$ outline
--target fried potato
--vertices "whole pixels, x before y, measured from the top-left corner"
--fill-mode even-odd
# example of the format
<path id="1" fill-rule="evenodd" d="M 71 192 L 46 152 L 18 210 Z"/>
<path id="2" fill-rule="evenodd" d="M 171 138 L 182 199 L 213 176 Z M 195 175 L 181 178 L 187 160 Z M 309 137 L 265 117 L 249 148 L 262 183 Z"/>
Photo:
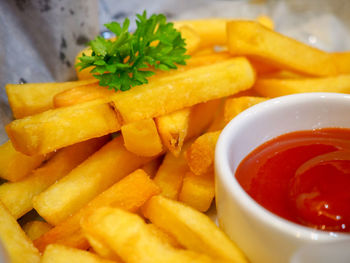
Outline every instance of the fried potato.
<path id="1" fill-rule="evenodd" d="M 256 57 L 272 64 L 280 68 L 288 69 L 314 76 L 328 76 L 337 74 L 337 69 L 331 54 L 322 51 L 304 44 L 295 40 L 282 35 L 267 28 L 253 21 L 231 21 L 227 23 L 227 34 L 229 51 L 234 55 L 244 55 Z"/>
<path id="2" fill-rule="evenodd" d="M 244 255 L 239 249 L 215 224 L 211 219 L 204 214 L 179 202 L 174 201 L 158 195 L 153 197 L 144 205 L 143 210 L 144 215 L 155 225 L 174 236 L 180 244 L 189 249 L 200 253 L 204 253 L 218 260 L 226 260 L 230 262 L 248 262 Z"/>
<path id="3" fill-rule="evenodd" d="M 40 255 L 38 251 L 34 246 L 30 239 L 26 235 L 19 225 L 16 220 L 9 212 L 0 201 L 0 239 L 9 257 L 11 263 L 33 263 L 40 262 Z"/>
<path id="4" fill-rule="evenodd" d="M 194 68 L 170 77 L 159 80 L 149 84 L 136 87 L 126 92 L 116 94 L 112 98 L 122 123 L 128 123 L 142 119 L 156 117 L 173 112 L 182 108 L 191 106 L 195 104 L 231 95 L 243 90 L 249 89 L 253 85 L 255 77 L 254 72 L 248 60 L 242 57 L 231 59 L 211 65 Z M 138 105 L 137 109 L 132 105 Z"/>
<path id="5" fill-rule="evenodd" d="M 151 178 L 154 178 L 160 166 L 163 159 L 163 155 L 162 155 L 158 157 L 141 166 L 140 169 L 144 170 Z"/>
<path id="6" fill-rule="evenodd" d="M 221 106 L 222 100 L 220 99 L 215 99 L 217 100 L 212 100 L 207 102 L 198 104 L 192 107 L 190 116 L 188 132 L 186 137 L 186 141 L 199 136 L 200 135 L 209 127 L 215 118 L 219 111 Z"/>
<path id="7" fill-rule="evenodd" d="M 216 143 L 221 132 L 221 131 L 209 132 L 204 134 L 197 138 L 189 148 L 186 153 L 186 157 L 187 163 L 190 169 L 195 175 L 199 175 L 208 173 L 213 171 L 214 156 Z"/>
<path id="8" fill-rule="evenodd" d="M 57 244 L 53 244 L 48 246 L 44 253 L 40 262 L 43 263 L 68 263 L 66 262 L 75 263 L 116 263 L 116 261 L 111 261 L 100 257 L 90 252 L 72 248 Z"/>
<path id="9" fill-rule="evenodd" d="M 348 51 L 344 52 L 337 52 L 332 54 L 333 60 L 337 68 L 339 74 L 350 74 L 350 52 Z"/>
<path id="10" fill-rule="evenodd" d="M 7 84 L 5 87 L 11 109 L 15 118 L 23 118 L 23 117 L 39 113 L 47 110 L 53 108 L 53 102 L 52 100 L 55 95 L 63 91 L 79 86 L 87 85 L 98 82 L 95 78 L 90 80 L 55 83 L 37 83 L 15 84 Z"/>
<path id="11" fill-rule="evenodd" d="M 16 151 L 12 144 L 10 140 L 0 146 L 0 177 L 6 180 L 13 182 L 17 181 L 23 178 L 29 174 L 32 170 L 40 166 L 41 164 L 48 156 L 44 155 L 40 155 L 28 156 Z"/>
<path id="12" fill-rule="evenodd" d="M 30 239 L 33 240 L 37 239 L 45 233 L 49 231 L 52 227 L 51 225 L 43 221 L 35 220 L 27 222 L 23 227 L 23 230 Z"/>
<path id="13" fill-rule="evenodd" d="M 56 108 L 68 106 L 77 104 L 93 100 L 107 97 L 112 95 L 115 93 L 113 90 L 100 86 L 96 85 L 92 84 L 94 85 L 87 85 L 75 87 L 64 91 L 57 94 L 53 97 L 53 106 Z"/>
<path id="14" fill-rule="evenodd" d="M 6 126 L 6 130 L 16 150 L 29 155 L 46 153 L 81 141 L 100 136 L 119 130 L 121 124 L 159 116 L 205 101 L 230 95 L 249 88 L 253 85 L 255 78 L 254 72 L 248 60 L 244 58 L 235 58 L 213 65 L 200 67 L 165 78 L 159 81 L 136 87 L 126 92 L 113 94 L 109 99 L 102 99 L 62 108 L 47 111 L 43 113 L 14 121 Z M 120 123 L 115 117 L 115 113 L 119 117 Z M 138 105 L 137 109 L 132 105 Z"/>
<path id="15" fill-rule="evenodd" d="M 187 108 L 156 118 L 155 121 L 156 122 L 158 131 L 164 145 L 170 152 L 176 156 L 180 154 L 181 149 L 187 134 L 189 123 L 191 110 L 190 108 Z"/>
<path id="16" fill-rule="evenodd" d="M 242 96 L 240 97 L 227 99 L 225 103 L 224 112 L 224 121 L 225 125 L 233 119 L 233 118 L 246 109 L 254 105 L 267 100 L 267 98 L 250 96 Z"/>
<path id="17" fill-rule="evenodd" d="M 191 20 L 175 21 L 174 24 L 175 28 L 180 28 L 186 26 L 197 32 L 200 38 L 200 47 L 206 47 L 216 45 L 226 45 L 226 22 L 229 20 L 227 19 L 214 18 L 212 19 Z"/>
<path id="18" fill-rule="evenodd" d="M 150 158 L 138 156 L 126 150 L 124 146 L 122 137 L 120 136 L 103 146 L 100 150 L 96 152 L 80 165 L 74 169 L 67 175 L 56 183 L 38 195 L 33 198 L 33 206 L 38 213 L 48 222 L 54 226 L 66 219 L 70 215 L 76 212 L 97 195 L 142 165 L 151 160 Z"/>
<path id="19" fill-rule="evenodd" d="M 22 216 L 33 208 L 32 199 L 34 196 L 40 193 L 67 174 L 75 167 L 82 162 L 107 142 L 109 136 L 93 139 L 64 148 L 57 152 L 55 155 L 39 168 L 34 170 L 24 179 L 13 183 L 5 183 L 0 186 L 0 200 L 9 210 L 12 215 L 17 219 Z"/>
<path id="20" fill-rule="evenodd" d="M 193 29 L 188 26 L 184 25 L 179 28 L 178 29 L 181 34 L 182 38 L 186 39 L 185 40 L 186 46 L 186 50 L 187 48 L 186 54 L 191 54 L 195 52 L 198 49 L 201 42 L 201 39 L 198 33 Z"/>
<path id="21" fill-rule="evenodd" d="M 210 207 L 214 198 L 215 194 L 214 176 L 213 173 L 206 174 L 198 176 L 193 174 L 192 172 L 187 172 L 184 177 L 181 190 L 179 194 L 179 201 L 192 207 L 201 212 L 206 212 Z"/>
<path id="22" fill-rule="evenodd" d="M 93 237 L 100 242 L 110 247 L 114 252 L 120 256 L 123 261 L 128 263 L 151 262 L 153 263 L 162 262 L 215 262 L 205 255 L 188 250 L 178 249 L 166 243 L 156 235 L 148 228 L 146 223 L 137 215 L 115 208 L 104 207 L 97 210 L 92 215 L 84 217 L 81 223 L 84 232 Z"/>
<path id="23" fill-rule="evenodd" d="M 255 84 L 254 88 L 260 95 L 268 97 L 276 97 L 291 94 L 297 93 L 312 92 L 331 92 L 346 93 L 350 93 L 350 75 L 339 75 L 339 76 L 319 78 L 308 78 L 286 79 L 259 79 Z"/>
<path id="24" fill-rule="evenodd" d="M 88 245 L 85 238 L 80 231 L 80 221 L 83 216 L 87 214 L 93 213 L 93 211 L 103 206 L 107 206 L 118 207 L 126 210 L 135 212 L 140 207 L 152 196 L 159 193 L 160 191 L 156 185 L 143 170 L 137 170 L 130 174 L 97 196 L 77 212 L 62 222 L 46 233 L 34 242 L 35 246 L 42 252 L 48 244 L 58 243 L 82 249 L 86 249 Z"/>
<path id="25" fill-rule="evenodd" d="M 161 194 L 169 198 L 173 199 L 177 199 L 179 193 L 181 189 L 183 177 L 185 173 L 189 170 L 184 156 L 184 152 L 189 146 L 192 142 L 187 142 L 184 146 L 179 156 L 174 156 L 172 153 L 168 152 L 165 156 L 162 163 L 159 168 L 154 178 L 154 182 L 159 186 L 161 190 Z"/>
<path id="26" fill-rule="evenodd" d="M 273 30 L 275 26 L 274 23 L 274 22 L 269 16 L 263 15 L 259 15 L 256 19 L 257 22 L 266 27 L 270 29 L 271 30 Z"/>
<path id="27" fill-rule="evenodd" d="M 15 120 L 6 126 L 7 133 L 13 145 L 16 150 L 28 155 L 45 154 L 73 144 L 93 138 L 99 137 L 119 130 L 121 126 L 116 117 L 116 113 L 109 103 L 101 99 L 67 107 L 51 110 L 35 115 L 26 117 L 22 119 Z"/>
<path id="28" fill-rule="evenodd" d="M 153 156 L 157 155 L 163 151 L 163 145 L 154 120 L 151 117 L 150 119 L 146 119 L 130 123 L 122 126 L 121 131 L 124 141 L 124 145 L 127 150 L 138 155 L 143 156 Z"/>

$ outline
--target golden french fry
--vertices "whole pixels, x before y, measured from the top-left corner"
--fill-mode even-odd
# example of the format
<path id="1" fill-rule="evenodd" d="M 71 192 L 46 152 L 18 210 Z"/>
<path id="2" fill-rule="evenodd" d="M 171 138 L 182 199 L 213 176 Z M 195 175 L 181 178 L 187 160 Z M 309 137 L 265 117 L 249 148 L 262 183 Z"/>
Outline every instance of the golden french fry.
<path id="1" fill-rule="evenodd" d="M 216 143 L 221 132 L 221 131 L 209 132 L 204 134 L 197 138 L 187 151 L 185 156 L 186 156 L 187 163 L 190 169 L 195 175 L 199 175 L 208 173 L 213 171 L 214 156 Z"/>
<path id="2" fill-rule="evenodd" d="M 151 178 L 154 178 L 161 164 L 163 157 L 164 156 L 158 156 L 160 157 L 155 158 L 149 162 L 140 167 L 140 169 L 144 170 Z"/>
<path id="3" fill-rule="evenodd" d="M 190 108 L 186 108 L 181 110 L 159 117 L 155 119 L 157 126 L 158 131 L 164 145 L 170 152 L 176 156 L 179 155 L 187 133 L 189 122 L 191 110 Z"/>
<path id="4" fill-rule="evenodd" d="M 149 223 L 145 226 L 151 231 L 153 235 L 157 236 L 162 242 L 162 243 L 166 243 L 176 248 L 183 248 L 183 246 L 172 236 L 168 233 L 165 232 L 161 229 L 155 225 L 151 223 Z"/>
<path id="5" fill-rule="evenodd" d="M 142 119 L 157 117 L 196 104 L 234 94 L 240 91 L 248 89 L 253 85 L 255 77 L 254 72 L 248 60 L 242 57 L 238 57 L 207 66 L 203 66 L 188 70 L 172 76 L 155 81 L 146 85 L 135 87 L 127 92 L 119 93 L 111 98 L 114 104 L 122 123 L 128 123 Z M 137 109 L 132 105 L 138 105 Z"/>
<path id="6" fill-rule="evenodd" d="M 150 119 L 146 119 L 130 123 L 122 126 L 121 131 L 124 141 L 124 145 L 127 150 L 138 155 L 143 156 L 153 156 L 157 155 L 163 151 L 163 145 L 154 120 L 151 117 Z"/>
<path id="7" fill-rule="evenodd" d="M 84 217 L 81 223 L 83 231 L 105 245 L 109 246 L 114 252 L 120 256 L 122 260 L 129 263 L 150 262 L 154 263 L 161 262 L 215 262 L 206 255 L 187 250 L 175 248 L 164 242 L 159 236 L 154 234 L 143 220 L 142 218 L 135 214 L 116 208 L 104 207 L 97 210 L 92 215 Z"/>
<path id="8" fill-rule="evenodd" d="M 193 29 L 185 25 L 183 26 L 182 26 L 178 29 L 181 34 L 182 38 L 186 39 L 185 40 L 186 46 L 186 50 L 187 48 L 186 54 L 191 54 L 195 52 L 198 49 L 201 42 L 201 39 L 198 33 Z"/>
<path id="9" fill-rule="evenodd" d="M 168 152 L 165 156 L 162 163 L 159 168 L 154 178 L 154 182 L 159 186 L 161 190 L 161 194 L 169 198 L 173 199 L 177 199 L 180 191 L 184 174 L 188 171 L 188 167 L 184 155 L 185 150 L 191 145 L 191 142 L 187 142 L 184 146 L 179 156 L 174 156 L 172 153 Z"/>
<path id="10" fill-rule="evenodd" d="M 198 176 L 188 171 L 184 176 L 181 190 L 179 194 L 179 201 L 192 207 L 201 212 L 206 212 L 210 207 L 214 198 L 215 193 L 214 176 L 212 173 Z"/>
<path id="11" fill-rule="evenodd" d="M 246 109 L 254 105 L 267 100 L 267 98 L 259 97 L 247 96 L 244 96 L 240 97 L 227 99 L 225 103 L 224 114 L 224 121 L 225 125 L 229 122 L 237 115 Z"/>
<path id="12" fill-rule="evenodd" d="M 16 150 L 28 155 L 43 154 L 83 141 L 93 138 L 102 136 L 120 130 L 120 125 L 116 117 L 116 113 L 109 103 L 101 99 L 67 107 L 51 110 L 35 115 L 16 120 L 6 126 L 7 133 L 13 145 Z"/>
<path id="13" fill-rule="evenodd" d="M 199 67 L 144 85 L 136 87 L 126 92 L 116 93 L 109 98 L 96 100 L 80 104 L 48 111 L 43 113 L 14 121 L 6 126 L 6 130 L 16 150 L 29 155 L 49 152 L 81 141 L 111 133 L 120 129 L 120 123 L 115 117 L 115 113 L 123 124 L 164 115 L 182 108 L 191 106 L 198 103 L 234 94 L 240 91 L 248 89 L 253 85 L 255 78 L 254 72 L 248 60 L 242 57 L 232 59 L 212 65 Z M 135 109 L 134 105 L 138 105 Z"/>
<path id="14" fill-rule="evenodd" d="M 279 67 L 292 70 L 314 76 L 322 76 L 337 75 L 337 70 L 332 55 L 312 47 L 306 45 L 293 39 L 286 37 L 263 26 L 256 22 L 250 21 L 231 21 L 227 23 L 227 34 L 229 51 L 234 55 L 246 55 L 260 58 Z"/>
<path id="15" fill-rule="evenodd" d="M 92 84 L 93 85 L 87 85 L 75 87 L 64 91 L 59 93 L 53 97 L 53 106 L 56 108 L 68 106 L 93 100 L 107 97 L 113 95 L 115 92 L 107 88 Z"/>
<path id="16" fill-rule="evenodd" d="M 40 255 L 38 251 L 34 246 L 30 239 L 26 235 L 19 225 L 16 220 L 9 212 L 0 201 L 0 239 L 2 242 L 2 244 L 8 254 L 11 263 L 40 263 Z"/>
<path id="17" fill-rule="evenodd" d="M 43 192 L 33 198 L 33 206 L 40 215 L 48 222 L 54 226 L 66 219 L 67 217 L 76 212 L 97 195 L 142 165 L 151 160 L 150 158 L 138 156 L 126 150 L 123 144 L 123 138 L 120 136 L 103 146 L 100 150 L 96 152 L 80 165 L 71 171 L 70 173 Z"/>
<path id="18" fill-rule="evenodd" d="M 160 191 L 156 185 L 149 177 L 146 173 L 141 170 L 137 170 L 130 174 L 97 196 L 76 213 L 69 217 L 65 220 L 46 233 L 34 242 L 35 246 L 42 252 L 48 244 L 58 243 L 82 249 L 86 249 L 88 245 L 85 238 L 80 231 L 80 221 L 83 216 L 87 214 L 93 213 L 93 211 L 103 206 L 110 206 L 122 208 L 122 209 L 134 212 L 152 196 L 159 193 Z"/>
<path id="19" fill-rule="evenodd" d="M 35 220 L 27 222 L 23 227 L 23 230 L 26 234 L 31 240 L 34 240 L 38 238 L 45 233 L 49 231 L 52 227 L 51 225 L 43 221 Z"/>
<path id="20" fill-rule="evenodd" d="M 276 97 L 291 94 L 297 93 L 312 92 L 331 92 L 346 93 L 350 93 L 350 75 L 339 75 L 339 76 L 319 78 L 308 78 L 286 79 L 259 79 L 255 84 L 254 88 L 260 95 L 268 97 Z"/>
<path id="21" fill-rule="evenodd" d="M 40 262 L 43 263 L 64 263 L 68 262 L 75 263 L 73 262 L 79 263 L 77 262 L 86 263 L 118 263 L 115 261 L 111 261 L 100 257 L 90 252 L 68 247 L 61 245 L 57 244 L 53 244 L 48 246 L 44 253 Z"/>
<path id="22" fill-rule="evenodd" d="M 58 83 L 37 83 L 15 84 L 7 84 L 5 87 L 11 109 L 15 118 L 21 118 L 42 112 L 52 108 L 53 104 L 52 100 L 55 95 L 63 91 L 74 87 L 91 84 L 97 82 L 96 78 L 91 80 L 77 81 Z"/>
<path id="23" fill-rule="evenodd" d="M 257 22 L 266 27 L 270 29 L 271 30 L 273 30 L 275 26 L 274 23 L 274 22 L 269 16 L 263 15 L 259 15 L 256 19 Z"/>
<path id="24" fill-rule="evenodd" d="M 204 253 L 218 260 L 226 260 L 230 262 L 248 262 L 244 255 L 240 250 L 215 224 L 211 219 L 204 214 L 179 202 L 174 201 L 158 195 L 153 197 L 144 205 L 143 210 L 144 215 L 155 225 L 174 236 L 180 244 L 189 249 L 200 253 Z"/>
<path id="25" fill-rule="evenodd" d="M 188 132 L 186 137 L 186 141 L 199 136 L 200 135 L 209 127 L 215 118 L 219 111 L 222 103 L 222 99 L 217 99 L 215 100 L 211 100 L 207 102 L 199 104 L 196 105 L 192 107 L 190 116 Z"/>
<path id="26" fill-rule="evenodd" d="M 17 219 L 22 216 L 33 208 L 32 199 L 34 196 L 40 193 L 67 174 L 75 167 L 82 162 L 107 142 L 109 136 L 93 139 L 64 148 L 59 151 L 41 167 L 32 171 L 27 177 L 20 181 L 12 183 L 5 183 L 0 186 L 0 200 L 9 210 L 12 215 Z"/>
<path id="27" fill-rule="evenodd" d="M 346 52 L 337 52 L 332 54 L 333 58 L 333 60 L 337 68 L 339 74 L 350 74 L 350 52 L 348 51 L 344 51 Z"/>
<path id="28" fill-rule="evenodd" d="M 197 32 L 200 38 L 200 47 L 206 47 L 216 45 L 224 45 L 227 43 L 226 30 L 226 22 L 230 20 L 227 19 L 214 18 L 212 19 L 190 20 L 177 21 L 173 23 L 176 28 L 180 28 L 186 26 L 192 29 Z"/>
<path id="29" fill-rule="evenodd" d="M 213 120 L 210 125 L 206 131 L 209 132 L 211 132 L 221 130 L 223 129 L 225 125 L 224 120 L 224 107 L 226 99 L 226 98 L 220 100 L 220 103 L 217 108 L 216 113 Z"/>
<path id="30" fill-rule="evenodd" d="M 0 146 L 0 177 L 6 180 L 13 182 L 17 181 L 23 178 L 28 175 L 31 171 L 41 165 L 41 164 L 48 156 L 44 155 L 40 155 L 28 156 L 16 151 L 12 145 L 11 141 L 8 141 Z"/>

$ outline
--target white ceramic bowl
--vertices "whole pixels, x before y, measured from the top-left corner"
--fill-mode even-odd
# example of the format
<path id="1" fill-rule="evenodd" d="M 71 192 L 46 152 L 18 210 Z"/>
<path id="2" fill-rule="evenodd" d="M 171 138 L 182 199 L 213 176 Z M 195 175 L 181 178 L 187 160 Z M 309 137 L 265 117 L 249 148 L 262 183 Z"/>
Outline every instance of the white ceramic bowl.
<path id="1" fill-rule="evenodd" d="M 333 233 L 316 230 L 293 223 L 275 215 L 256 203 L 241 187 L 234 175 L 237 167 L 244 157 L 261 144 L 279 135 L 299 130 L 307 130 L 326 127 L 343 127 L 350 128 L 350 95 L 331 93 L 305 93 L 276 98 L 256 105 L 248 109 L 237 116 L 225 127 L 220 136 L 216 147 L 215 158 L 216 182 L 216 200 L 218 220 L 220 225 L 228 235 L 245 253 L 252 262 L 273 263 L 289 262 L 304 246 L 342 240 L 350 240 L 350 234 Z M 345 254 L 350 257 L 349 250 Z"/>

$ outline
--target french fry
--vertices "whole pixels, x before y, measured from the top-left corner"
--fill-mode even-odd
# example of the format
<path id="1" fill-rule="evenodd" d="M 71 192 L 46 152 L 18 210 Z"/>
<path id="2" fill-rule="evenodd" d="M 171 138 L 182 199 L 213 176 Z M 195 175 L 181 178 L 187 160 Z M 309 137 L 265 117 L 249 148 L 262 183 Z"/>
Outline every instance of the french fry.
<path id="1" fill-rule="evenodd" d="M 182 26 L 178 29 L 181 34 L 182 38 L 186 39 L 185 40 L 186 46 L 186 50 L 187 48 L 186 54 L 191 54 L 195 52 L 198 49 L 201 42 L 201 39 L 198 33 L 193 29 L 185 25 L 183 26 Z"/>
<path id="2" fill-rule="evenodd" d="M 127 150 L 138 155 L 143 156 L 153 156 L 157 155 L 163 151 L 163 145 L 154 120 L 151 117 L 150 119 L 146 119 L 130 123 L 122 126 L 121 131 L 124 141 L 124 145 Z"/>
<path id="3" fill-rule="evenodd" d="M 15 118 L 23 118 L 23 117 L 39 113 L 47 110 L 53 107 L 52 100 L 55 95 L 63 91 L 74 87 L 97 83 L 96 78 L 91 80 L 77 81 L 58 83 L 37 83 L 15 84 L 7 84 L 5 87 L 11 109 Z"/>
<path id="4" fill-rule="evenodd" d="M 224 114 L 224 121 L 225 125 L 229 122 L 237 115 L 246 109 L 254 105 L 267 100 L 267 98 L 250 96 L 242 96 L 240 97 L 227 99 L 225 103 Z"/>
<path id="5" fill-rule="evenodd" d="M 1 202 L 0 203 L 0 239 L 9 257 L 11 263 L 33 263 L 40 262 L 40 255 L 38 251 L 34 246 L 30 239 L 26 235 L 17 222 Z"/>
<path id="6" fill-rule="evenodd" d="M 23 230 L 26 234 L 31 240 L 34 240 L 38 238 L 45 233 L 49 231 L 52 227 L 51 225 L 43 221 L 35 220 L 27 222 L 23 227 Z"/>
<path id="7" fill-rule="evenodd" d="M 282 35 L 267 28 L 253 21 L 231 21 L 227 23 L 227 34 L 229 51 L 234 55 L 246 55 L 256 57 L 281 68 L 288 69 L 314 76 L 328 76 L 337 74 L 337 70 L 331 54 L 322 51 L 304 44 L 295 40 Z"/>
<path id="8" fill-rule="evenodd" d="M 186 142 L 187 141 L 200 135 L 210 126 L 219 110 L 222 102 L 221 99 L 215 99 L 217 100 L 212 100 L 204 103 L 198 104 L 192 107 L 190 117 L 188 130 L 186 138 Z"/>
<path id="9" fill-rule="evenodd" d="M 69 89 L 57 94 L 53 98 L 53 106 L 56 108 L 68 106 L 77 104 L 97 99 L 104 98 L 108 96 L 113 95 L 115 92 L 111 90 L 101 86 L 95 85 L 83 85 L 85 86 L 80 86 Z"/>
<path id="10" fill-rule="evenodd" d="M 275 26 L 274 23 L 274 22 L 269 16 L 263 15 L 259 15 L 256 19 L 257 22 L 266 27 L 270 29 L 271 30 L 273 30 Z"/>
<path id="11" fill-rule="evenodd" d="M 332 54 L 334 62 L 337 68 L 338 73 L 343 74 L 350 74 L 350 52 L 348 51 L 344 52 L 336 52 Z"/>
<path id="12" fill-rule="evenodd" d="M 110 247 L 114 252 L 120 256 L 123 261 L 128 263 L 149 262 L 155 263 L 160 262 L 215 262 L 205 255 L 187 250 L 177 249 L 166 243 L 162 242 L 158 235 L 154 235 L 152 231 L 148 228 L 146 223 L 137 215 L 120 209 L 105 207 L 97 210 L 92 215 L 84 217 L 81 223 L 84 232 L 93 237 L 100 242 Z"/>
<path id="13" fill-rule="evenodd" d="M 221 130 L 223 129 L 225 125 L 224 120 L 224 107 L 226 99 L 226 98 L 222 99 L 221 99 L 220 103 L 217 108 L 216 113 L 213 120 L 210 125 L 206 131 L 209 132 Z"/>
<path id="14" fill-rule="evenodd" d="M 65 245 L 83 249 L 87 249 L 88 245 L 85 238 L 82 234 L 79 223 L 82 217 L 87 214 L 93 213 L 93 211 L 103 206 L 110 206 L 122 208 L 122 209 L 134 212 L 140 207 L 152 196 L 159 193 L 160 191 L 156 185 L 143 170 L 136 170 L 136 171 L 127 176 L 97 196 L 77 212 L 62 222 L 46 233 L 34 242 L 35 246 L 42 252 L 48 244 L 56 243 L 60 243 Z"/>
<path id="15" fill-rule="evenodd" d="M 102 136 L 120 130 L 120 125 L 116 117 L 116 113 L 111 105 L 101 99 L 67 107 L 51 110 L 35 115 L 16 120 L 6 126 L 7 133 L 13 145 L 16 150 L 28 155 L 45 154 L 64 147 L 93 138 Z"/>
<path id="16" fill-rule="evenodd" d="M 255 84 L 254 88 L 260 95 L 268 97 L 276 97 L 291 94 L 297 93 L 312 92 L 331 92 L 346 93 L 350 93 L 350 75 L 339 75 L 339 76 L 319 78 L 308 78 L 286 79 L 259 79 Z"/>
<path id="17" fill-rule="evenodd" d="M 81 262 L 88 263 L 116 263 L 116 261 L 111 261 L 100 257 L 90 252 L 72 248 L 57 244 L 53 244 L 48 246 L 44 253 L 40 262 L 43 263 L 67 263 L 65 262 L 77 263 Z"/>
<path id="18" fill-rule="evenodd" d="M 86 233 L 85 234 L 85 235 L 93 249 L 99 255 L 104 258 L 106 258 L 112 260 L 120 260 L 120 257 L 112 250 L 106 245 L 100 242 L 94 237 Z M 163 243 L 169 244 L 170 245 L 176 248 L 183 248 L 176 240 L 175 238 L 166 233 L 162 230 L 153 224 L 146 224 L 146 226 L 151 233 L 159 239 Z"/>
<path id="19" fill-rule="evenodd" d="M 155 225 L 151 223 L 149 223 L 145 226 L 151 231 L 153 235 L 158 237 L 162 242 L 162 243 L 166 243 L 176 248 L 183 248 L 183 247 L 174 237 L 169 234 L 165 232 L 161 229 Z"/>
<path id="20" fill-rule="evenodd" d="M 20 181 L 12 183 L 5 183 L 0 186 L 0 200 L 9 210 L 12 215 L 17 219 L 22 216 L 33 208 L 32 199 L 34 196 L 40 193 L 67 174 L 75 167 L 82 162 L 107 142 L 109 136 L 93 139 L 64 148 L 59 151 L 41 167 L 31 172 L 27 177 Z"/>
<path id="21" fill-rule="evenodd" d="M 195 175 L 199 175 L 208 173 L 213 171 L 214 156 L 216 143 L 221 132 L 221 131 L 209 132 L 204 134 L 197 138 L 187 151 L 185 156 L 186 156 L 187 163 L 190 169 Z"/>
<path id="22" fill-rule="evenodd" d="M 201 41 L 200 43 L 200 47 L 207 47 L 217 45 L 224 45 L 227 43 L 226 32 L 226 22 L 229 20 L 227 19 L 214 18 L 212 19 L 191 20 L 175 21 L 174 24 L 175 28 L 180 28 L 186 26 L 192 29 L 197 32 L 199 36 Z"/>
<path id="23" fill-rule="evenodd" d="M 160 136 L 164 145 L 170 152 L 176 156 L 180 154 L 181 149 L 187 134 L 188 129 L 191 110 L 190 108 L 186 108 L 181 110 L 159 117 L 155 119 Z"/>
<path id="24" fill-rule="evenodd" d="M 41 164 L 48 156 L 44 155 L 40 155 L 28 156 L 16 151 L 12 144 L 10 140 L 0 146 L 0 177 L 6 180 L 13 182 L 17 181 L 23 178 L 28 175 L 31 171 L 41 165 Z"/>
<path id="25" fill-rule="evenodd" d="M 120 93 L 116 96 L 112 98 L 122 123 L 127 123 L 143 119 L 155 117 L 170 113 L 182 108 L 191 106 L 195 104 L 231 95 L 243 90 L 249 89 L 252 85 L 254 81 L 254 73 L 250 64 L 245 58 L 240 57 L 227 60 L 222 62 L 207 66 L 198 67 L 178 74 L 177 77 L 173 76 L 168 78 L 163 78 L 157 82 L 156 81 L 151 84 L 135 87 L 127 92 Z M 132 105 L 138 105 L 137 109 Z"/>
<path id="26" fill-rule="evenodd" d="M 212 65 L 199 67 L 144 85 L 136 87 L 126 92 L 116 93 L 108 99 L 101 99 L 67 107 L 47 111 L 43 113 L 14 121 L 6 126 L 6 130 L 16 150 L 30 155 L 49 152 L 81 141 L 100 136 L 119 130 L 121 122 L 123 124 L 148 118 L 156 117 L 202 102 L 234 94 L 240 91 L 248 89 L 253 85 L 255 78 L 254 72 L 248 60 L 244 58 L 235 58 Z M 119 118 L 120 122 L 115 118 L 116 111 Z M 132 105 L 138 105 L 137 109 Z"/>
<path id="27" fill-rule="evenodd" d="M 201 212 L 205 212 L 209 209 L 214 198 L 215 193 L 214 176 L 212 173 L 198 176 L 188 171 L 184 176 L 181 190 L 179 194 L 179 201 L 192 207 Z"/>
<path id="28" fill-rule="evenodd" d="M 151 178 L 154 178 L 160 166 L 163 159 L 163 156 L 158 156 L 160 157 L 155 158 L 149 162 L 140 167 L 140 169 L 144 170 Z"/>
<path id="29" fill-rule="evenodd" d="M 180 203 L 158 195 L 151 198 L 143 207 L 143 212 L 146 218 L 147 218 L 155 225 L 174 236 L 180 244 L 189 249 L 201 253 L 205 253 L 213 258 L 217 260 L 226 260 L 230 262 L 248 262 L 244 255 L 240 250 L 215 224 L 210 218 L 192 208 Z"/>
<path id="30" fill-rule="evenodd" d="M 97 195 L 142 165 L 151 160 L 150 158 L 138 156 L 126 150 L 123 144 L 123 138 L 120 136 L 105 145 L 67 175 L 43 192 L 33 198 L 33 206 L 40 215 L 48 222 L 54 226 L 66 219 L 72 214 L 76 212 Z"/>
<path id="31" fill-rule="evenodd" d="M 187 142 L 184 146 L 180 155 L 176 157 L 172 153 L 168 152 L 165 156 L 162 163 L 159 168 L 154 178 L 154 182 L 159 186 L 161 190 L 161 194 L 169 198 L 173 199 L 177 199 L 179 193 L 181 189 L 183 177 L 185 173 L 189 170 L 184 155 L 185 150 L 186 150 L 192 142 Z"/>

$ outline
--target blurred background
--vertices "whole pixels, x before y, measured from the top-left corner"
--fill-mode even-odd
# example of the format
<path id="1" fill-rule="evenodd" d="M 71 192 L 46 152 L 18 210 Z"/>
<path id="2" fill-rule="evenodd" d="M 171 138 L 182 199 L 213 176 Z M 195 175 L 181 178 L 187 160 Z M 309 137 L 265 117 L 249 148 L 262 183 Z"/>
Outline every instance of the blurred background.
<path id="1" fill-rule="evenodd" d="M 97 35 L 110 36 L 102 24 L 113 21 L 122 22 L 127 16 L 133 21 L 136 14 L 147 10 L 148 14 L 157 13 L 164 13 L 169 20 L 192 19 L 210 17 L 219 17 L 249 19 L 253 19 L 262 14 L 270 16 L 274 20 L 277 31 L 327 51 L 340 51 L 350 49 L 350 19 L 349 15 L 350 7 L 350 1 L 342 0 L 228 0 L 215 1 L 211 0 L 77 0 L 0 0 L 0 87 L 0 118 L 4 126 L 12 119 L 8 105 L 4 87 L 6 83 L 44 82 L 75 80 L 74 60 L 77 53 L 85 47 L 86 43 Z M 6 137 L 4 131 L 0 138 Z"/>

